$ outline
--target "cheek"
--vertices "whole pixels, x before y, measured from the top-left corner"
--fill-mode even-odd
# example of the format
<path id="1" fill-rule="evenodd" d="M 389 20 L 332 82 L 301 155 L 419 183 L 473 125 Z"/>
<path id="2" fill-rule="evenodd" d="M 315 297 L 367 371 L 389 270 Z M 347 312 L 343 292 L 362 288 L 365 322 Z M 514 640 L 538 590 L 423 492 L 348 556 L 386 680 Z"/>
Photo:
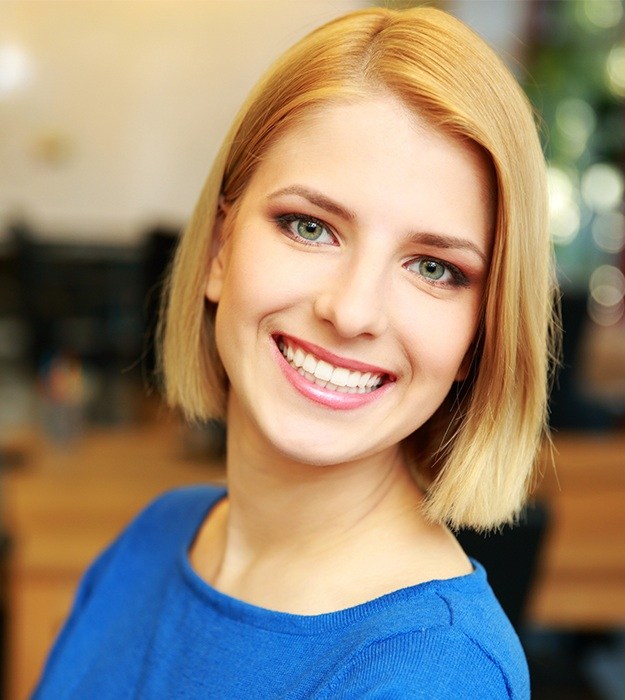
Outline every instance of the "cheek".
<path id="1" fill-rule="evenodd" d="M 415 313 L 409 324 L 403 319 L 403 334 L 406 346 L 410 348 L 412 363 L 417 369 L 419 374 L 425 374 L 436 380 L 446 383 L 461 379 L 466 372 L 466 359 L 474 341 L 478 323 L 478 304 L 472 300 L 456 304 L 452 303 L 448 304 L 437 300 L 427 300 L 421 309 Z"/>
<path id="2" fill-rule="evenodd" d="M 280 261 L 265 247 L 252 247 L 245 245 L 245 237 L 242 236 L 237 245 L 233 246 L 230 262 L 225 280 L 220 306 L 228 308 L 228 313 L 241 320 L 245 317 L 250 317 L 269 309 L 277 303 L 282 295 L 285 286 Z"/>
<path id="3" fill-rule="evenodd" d="M 238 244 L 234 247 L 231 261 L 229 286 L 232 299 L 239 307 L 244 304 L 251 309 L 271 311 L 293 303 L 305 297 L 310 291 L 319 275 L 315 273 L 315 266 L 307 259 L 303 259 L 301 253 L 294 251 L 268 233 L 262 234 L 262 245 L 259 245 L 260 235 L 250 237 L 249 232 L 241 232 Z M 256 245 L 245 243 L 251 238 Z"/>

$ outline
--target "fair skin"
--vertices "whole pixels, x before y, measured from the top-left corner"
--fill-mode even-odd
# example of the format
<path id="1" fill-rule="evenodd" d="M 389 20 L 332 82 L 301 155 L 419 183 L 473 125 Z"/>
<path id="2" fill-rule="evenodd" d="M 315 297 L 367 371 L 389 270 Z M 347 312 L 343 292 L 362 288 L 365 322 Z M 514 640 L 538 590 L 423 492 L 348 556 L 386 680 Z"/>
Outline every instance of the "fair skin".
<path id="1" fill-rule="evenodd" d="M 349 607 L 408 585 L 470 573 L 472 567 L 450 533 L 442 526 L 428 523 L 419 512 L 423 496 L 410 477 L 400 442 L 429 419 L 458 379 L 465 377 L 487 275 L 493 223 L 487 168 L 477 151 L 418 120 L 393 97 L 377 94 L 356 103 L 327 105 L 290 129 L 269 148 L 243 195 L 237 213 L 225 206 L 215 233 L 225 240 L 210 268 L 206 296 L 217 305 L 216 343 L 230 382 L 228 406 L 228 497 L 213 509 L 192 546 L 191 561 L 197 573 L 220 591 L 265 608 L 300 614 L 316 614 Z"/>

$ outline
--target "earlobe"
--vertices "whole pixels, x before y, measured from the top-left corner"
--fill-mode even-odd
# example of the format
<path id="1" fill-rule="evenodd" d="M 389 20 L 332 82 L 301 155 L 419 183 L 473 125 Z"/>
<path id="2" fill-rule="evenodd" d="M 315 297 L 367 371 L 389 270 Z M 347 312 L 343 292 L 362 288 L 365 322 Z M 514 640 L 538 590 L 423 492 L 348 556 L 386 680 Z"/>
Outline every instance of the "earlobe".
<path id="1" fill-rule="evenodd" d="M 221 294 L 225 273 L 225 246 L 223 240 L 223 231 L 225 215 L 225 210 L 220 201 L 219 207 L 214 224 L 212 236 L 211 256 L 205 293 L 208 300 L 218 304 Z"/>
<path id="2" fill-rule="evenodd" d="M 225 273 L 223 247 L 216 256 L 212 260 L 209 267 L 208 277 L 205 292 L 207 299 L 214 303 L 218 303 L 220 299 Z"/>

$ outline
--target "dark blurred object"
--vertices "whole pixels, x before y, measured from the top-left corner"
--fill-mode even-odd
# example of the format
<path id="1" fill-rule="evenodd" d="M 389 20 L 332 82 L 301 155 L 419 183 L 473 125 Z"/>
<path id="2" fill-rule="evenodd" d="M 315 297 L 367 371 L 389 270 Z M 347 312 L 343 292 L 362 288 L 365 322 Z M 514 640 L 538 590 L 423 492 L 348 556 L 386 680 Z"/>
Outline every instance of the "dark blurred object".
<path id="1" fill-rule="evenodd" d="M 225 460 L 226 450 L 227 430 L 224 422 L 217 420 L 209 420 L 202 423 L 186 423 L 182 436 L 183 452 L 185 459 L 216 461 Z"/>
<path id="2" fill-rule="evenodd" d="M 583 395 L 579 387 L 580 347 L 582 336 L 589 319 L 587 313 L 587 299 L 586 295 L 566 293 L 561 300 L 562 325 L 563 331 L 561 366 L 550 398 L 550 426 L 556 430 L 573 430 L 596 431 L 612 430 L 616 425 L 617 416 L 595 401 Z"/>
<path id="3" fill-rule="evenodd" d="M 517 631 L 521 629 L 524 612 L 534 580 L 542 544 L 549 520 L 547 507 L 543 503 L 537 502 L 526 506 L 517 524 L 513 526 L 504 526 L 500 531 L 481 535 L 472 530 L 462 530 L 457 533 L 457 538 L 467 555 L 482 563 L 486 570 L 489 582 L 508 617 Z"/>
<path id="4" fill-rule="evenodd" d="M 5 253 L 5 271 L 13 270 L 7 285 L 16 294 L 10 305 L 24 330 L 18 362 L 32 377 L 45 375 L 46 368 L 63 358 L 69 358 L 82 368 L 84 394 L 79 413 L 87 422 L 111 425 L 133 420 L 138 408 L 133 386 L 137 386 L 143 335 L 142 309 L 144 289 L 143 251 L 139 246 L 78 242 L 49 242 L 42 240 L 23 220 L 8 226 Z M 44 391 L 40 400 L 45 425 L 49 426 L 63 415 L 67 403 L 48 402 Z M 57 430 L 51 430 L 52 435 L 62 434 Z"/>
<path id="5" fill-rule="evenodd" d="M 144 377 L 150 385 L 157 383 L 155 375 L 156 367 L 155 339 L 164 285 L 178 239 L 178 229 L 172 227 L 158 226 L 147 231 L 145 235 L 144 252 L 144 296 L 143 315 L 144 335 L 142 361 L 142 366 Z"/>
<path id="6" fill-rule="evenodd" d="M 532 700 L 616 700 L 623 697 L 602 692 L 601 688 L 587 671 L 588 659 L 606 646 L 606 636 L 600 634 L 568 632 L 542 629 L 526 631 L 522 638 L 529 665 L 532 690 Z"/>
<path id="7" fill-rule="evenodd" d="M 59 445 L 68 445 L 76 439 L 82 432 L 87 405 L 86 377 L 82 364 L 77 358 L 61 354 L 54 356 L 40 368 L 38 387 L 41 403 L 41 418 L 46 434 Z"/>
<path id="8" fill-rule="evenodd" d="M 0 449 L 0 473 L 6 471 L 23 468 L 26 460 L 24 451 L 3 445 Z M 0 553 L 1 551 L 1 533 L 0 535 Z"/>
<path id="9" fill-rule="evenodd" d="M 38 240 L 23 222 L 9 227 L 9 233 L 16 257 L 22 315 L 28 324 L 30 341 L 27 358 L 33 369 L 38 369 L 40 363 L 60 352 L 80 358 L 103 370 L 119 370 L 136 361 L 140 350 L 142 329 L 141 316 L 142 271 L 140 250 L 127 246 L 73 243 L 49 243 Z"/>

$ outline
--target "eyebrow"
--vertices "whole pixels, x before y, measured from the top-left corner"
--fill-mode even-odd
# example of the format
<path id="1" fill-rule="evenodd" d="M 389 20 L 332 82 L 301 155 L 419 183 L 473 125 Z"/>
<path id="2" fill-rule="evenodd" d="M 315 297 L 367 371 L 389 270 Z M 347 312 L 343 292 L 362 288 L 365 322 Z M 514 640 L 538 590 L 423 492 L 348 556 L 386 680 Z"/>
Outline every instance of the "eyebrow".
<path id="1" fill-rule="evenodd" d="M 356 218 L 356 214 L 350 210 L 316 190 L 300 185 L 295 184 L 279 190 L 269 195 L 268 199 L 274 199 L 284 195 L 296 195 L 304 198 L 314 205 L 323 209 L 348 221 L 354 221 Z"/>
<path id="2" fill-rule="evenodd" d="M 421 244 L 443 249 L 452 249 L 467 250 L 476 254 L 485 265 L 488 265 L 488 258 L 478 245 L 467 239 L 460 237 L 445 234 L 445 235 L 426 232 L 420 232 L 407 235 L 407 239 Z"/>
<path id="3" fill-rule="evenodd" d="M 345 207 L 318 191 L 302 185 L 294 184 L 276 191 L 268 196 L 269 201 L 285 195 L 294 195 L 304 198 L 314 205 L 319 207 L 350 222 L 357 219 L 355 212 Z M 478 245 L 465 238 L 452 235 L 427 232 L 409 233 L 405 238 L 409 241 L 443 249 L 454 249 L 467 250 L 477 255 L 484 264 L 488 266 L 488 258 Z"/>

